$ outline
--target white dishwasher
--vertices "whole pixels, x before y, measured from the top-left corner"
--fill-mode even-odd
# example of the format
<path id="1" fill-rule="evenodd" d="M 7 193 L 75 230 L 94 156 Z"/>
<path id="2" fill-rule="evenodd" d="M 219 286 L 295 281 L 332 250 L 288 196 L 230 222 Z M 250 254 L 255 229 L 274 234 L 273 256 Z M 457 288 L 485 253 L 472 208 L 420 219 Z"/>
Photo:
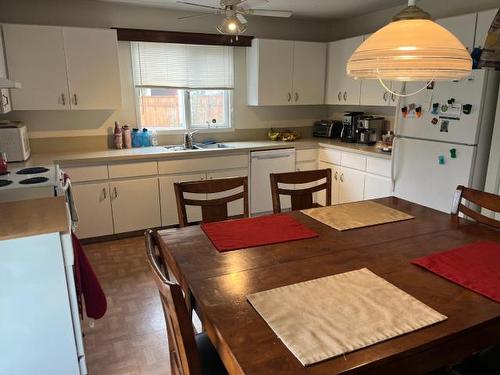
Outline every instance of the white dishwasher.
<path id="1" fill-rule="evenodd" d="M 250 190 L 251 212 L 252 214 L 268 212 L 272 212 L 272 201 L 270 183 L 270 174 L 275 173 L 290 172 L 295 171 L 295 161 L 296 157 L 294 148 L 283 149 L 251 152 L 251 168 L 250 173 L 251 185 Z M 282 208 L 291 208 L 290 197 L 282 197 L 281 202 Z"/>

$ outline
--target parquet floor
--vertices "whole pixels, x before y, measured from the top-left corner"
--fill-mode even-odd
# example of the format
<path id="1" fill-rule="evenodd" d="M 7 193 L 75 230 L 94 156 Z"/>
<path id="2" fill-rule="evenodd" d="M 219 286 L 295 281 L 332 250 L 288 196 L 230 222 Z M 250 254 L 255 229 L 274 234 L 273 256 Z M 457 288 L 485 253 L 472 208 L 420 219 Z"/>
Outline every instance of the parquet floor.
<path id="1" fill-rule="evenodd" d="M 104 317 L 94 322 L 94 327 L 90 326 L 90 320 L 84 320 L 84 339 L 88 370 L 90 375 L 170 375 L 169 359 L 164 318 L 157 289 L 151 277 L 145 254 L 145 248 L 143 236 L 87 245 L 84 248 L 107 296 L 108 310 Z"/>

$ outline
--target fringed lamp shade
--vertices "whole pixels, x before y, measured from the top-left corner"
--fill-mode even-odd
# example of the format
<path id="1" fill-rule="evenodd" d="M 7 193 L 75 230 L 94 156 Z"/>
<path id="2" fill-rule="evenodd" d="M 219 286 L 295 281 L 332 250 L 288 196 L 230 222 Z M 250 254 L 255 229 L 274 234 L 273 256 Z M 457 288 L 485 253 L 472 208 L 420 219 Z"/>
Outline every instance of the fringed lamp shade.
<path id="1" fill-rule="evenodd" d="M 393 21 L 376 32 L 360 45 L 350 58 L 347 64 L 347 72 L 349 76 L 358 79 L 374 79 L 406 81 L 455 80 L 470 76 L 472 65 L 472 60 L 468 52 L 461 42 L 449 31 L 432 21 L 427 13 L 415 6 L 410 6 L 395 17 Z"/>

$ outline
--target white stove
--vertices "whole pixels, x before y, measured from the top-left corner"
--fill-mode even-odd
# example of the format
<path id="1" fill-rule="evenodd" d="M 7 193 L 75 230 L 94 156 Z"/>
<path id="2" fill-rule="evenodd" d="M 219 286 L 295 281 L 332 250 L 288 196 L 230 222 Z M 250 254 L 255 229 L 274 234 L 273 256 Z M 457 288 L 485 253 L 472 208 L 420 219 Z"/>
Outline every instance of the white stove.
<path id="1" fill-rule="evenodd" d="M 64 184 L 62 172 L 57 165 L 42 165 L 44 166 L 22 167 L 9 168 L 7 172 L 0 174 L 0 202 L 14 201 L 18 200 L 33 199 L 60 195 L 64 190 Z"/>

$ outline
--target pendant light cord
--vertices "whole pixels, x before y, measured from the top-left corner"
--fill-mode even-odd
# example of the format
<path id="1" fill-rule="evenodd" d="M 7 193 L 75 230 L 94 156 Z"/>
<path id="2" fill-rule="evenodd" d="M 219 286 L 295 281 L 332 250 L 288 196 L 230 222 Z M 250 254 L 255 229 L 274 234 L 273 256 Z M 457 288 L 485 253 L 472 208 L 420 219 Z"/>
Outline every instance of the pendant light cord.
<path id="1" fill-rule="evenodd" d="M 414 92 L 407 94 L 396 93 L 389 88 L 387 86 L 379 76 L 378 79 L 378 80 L 385 90 L 391 94 L 398 97 L 407 97 L 415 95 L 425 90 L 434 80 L 435 79 L 432 79 L 426 83 L 427 84 L 423 87 Z"/>

